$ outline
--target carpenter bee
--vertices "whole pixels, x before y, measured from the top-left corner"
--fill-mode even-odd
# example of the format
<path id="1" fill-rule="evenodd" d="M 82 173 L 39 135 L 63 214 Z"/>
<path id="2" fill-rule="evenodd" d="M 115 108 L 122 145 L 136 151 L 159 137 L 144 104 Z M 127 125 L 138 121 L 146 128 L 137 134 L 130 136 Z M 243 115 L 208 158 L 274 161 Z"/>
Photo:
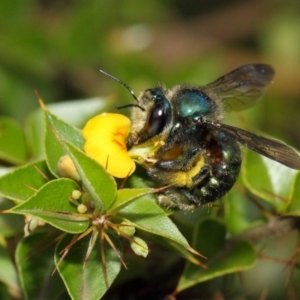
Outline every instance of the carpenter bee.
<path id="1" fill-rule="evenodd" d="M 161 186 L 169 186 L 158 194 L 158 202 L 162 205 L 175 209 L 192 209 L 198 206 L 210 203 L 224 196 L 232 187 L 237 179 L 242 162 L 240 144 L 293 169 L 300 169 L 300 156 L 292 149 L 276 140 L 265 138 L 235 127 L 221 123 L 226 111 L 238 111 L 246 109 L 254 105 L 260 100 L 274 76 L 274 71 L 271 66 L 263 64 L 248 64 L 240 67 L 211 83 L 205 86 L 178 85 L 169 90 L 161 86 L 145 90 L 137 98 L 130 87 L 122 81 L 102 71 L 101 72 L 115 79 L 129 90 L 136 102 L 118 108 L 131 107 L 131 117 L 132 125 L 131 132 L 127 141 L 128 152 L 148 153 L 140 162 L 147 171 L 148 175 Z"/>

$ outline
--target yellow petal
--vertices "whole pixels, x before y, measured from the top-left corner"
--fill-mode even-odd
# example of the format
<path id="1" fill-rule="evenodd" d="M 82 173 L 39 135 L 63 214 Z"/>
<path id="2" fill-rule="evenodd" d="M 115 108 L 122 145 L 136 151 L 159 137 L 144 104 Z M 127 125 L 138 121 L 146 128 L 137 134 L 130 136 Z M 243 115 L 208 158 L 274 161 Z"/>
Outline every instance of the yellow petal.
<path id="1" fill-rule="evenodd" d="M 82 131 L 84 137 L 86 141 L 84 145 L 84 152 L 98 162 L 107 169 L 107 170 L 113 177 L 123 178 L 130 175 L 135 169 L 135 164 L 127 152 L 126 143 L 126 139 L 130 131 L 131 123 L 127 117 L 119 114 L 104 113 L 89 120 Z"/>

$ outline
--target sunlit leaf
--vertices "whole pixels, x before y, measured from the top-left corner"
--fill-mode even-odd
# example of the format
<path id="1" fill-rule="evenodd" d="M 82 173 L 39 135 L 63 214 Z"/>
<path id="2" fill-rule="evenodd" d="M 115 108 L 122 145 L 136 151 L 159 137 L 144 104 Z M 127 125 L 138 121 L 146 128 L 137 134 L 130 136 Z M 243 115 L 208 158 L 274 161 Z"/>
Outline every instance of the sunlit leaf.
<path id="1" fill-rule="evenodd" d="M 112 176 L 107 173 L 105 169 L 94 160 L 87 156 L 86 154 L 70 144 L 65 144 L 66 150 L 73 160 L 74 163 L 81 178 L 83 184 L 90 195 L 93 198 L 96 210 L 102 209 L 106 210 L 110 206 L 114 200 L 116 193 L 117 188 L 116 183 Z"/>
<path id="2" fill-rule="evenodd" d="M 38 161 L 13 170 L 13 171 L 1 177 L 0 178 L 0 195 L 9 199 L 19 202 L 25 201 L 35 193 L 38 189 L 42 187 L 52 175 L 51 175 L 45 162 L 46 161 Z"/>
<path id="3" fill-rule="evenodd" d="M 143 196 L 147 194 L 154 193 L 156 189 L 146 188 L 141 188 L 139 189 L 119 189 L 117 192 L 115 200 L 112 205 L 109 209 L 108 211 L 112 213 L 112 212 L 116 212 L 121 209 L 127 205 L 131 202 L 137 200 L 138 202 L 138 198 Z"/>
<path id="4" fill-rule="evenodd" d="M 128 205 L 121 209 L 118 213 L 118 217 L 130 220 L 136 227 L 144 231 L 154 234 L 158 235 L 171 240 L 177 243 L 192 252 L 195 253 L 195 252 L 189 245 L 187 241 L 184 237 L 180 232 L 176 226 L 162 209 L 150 197 L 144 196 L 132 202 Z"/>
<path id="5" fill-rule="evenodd" d="M 59 160 L 64 154 L 65 156 L 65 151 L 62 145 L 62 141 L 69 142 L 82 150 L 84 141 L 80 130 L 66 123 L 54 115 L 44 107 L 44 113 L 46 125 L 45 147 L 46 159 L 49 168 L 53 174 L 59 177 L 57 166 Z"/>
<path id="6" fill-rule="evenodd" d="M 78 213 L 75 205 L 70 202 L 70 198 L 72 191 L 79 189 L 79 186 L 72 180 L 64 178 L 53 180 L 46 184 L 27 201 L 11 209 L 9 212 L 21 214 L 27 214 L 38 218 L 48 223 L 57 228 L 70 233 L 77 233 L 85 231 L 89 224 L 87 218 L 78 216 Z"/>
<path id="7" fill-rule="evenodd" d="M 79 128 L 81 128 L 86 120 L 95 115 L 102 110 L 107 103 L 108 98 L 102 98 L 97 98 L 87 99 L 83 99 L 76 101 L 71 101 L 56 103 L 47 104 L 47 108 L 54 114 L 59 118 L 70 124 Z M 30 150 L 33 156 L 37 158 L 44 155 L 44 139 L 43 116 L 43 112 L 39 109 L 30 114 L 26 121 L 25 131 Z"/>
<path id="8" fill-rule="evenodd" d="M 243 180 L 247 188 L 254 194 L 270 203 L 279 211 L 284 211 L 289 204 L 294 181 L 297 171 L 289 168 L 279 163 L 264 157 L 260 156 L 252 151 L 247 150 L 246 153 L 242 169 Z"/>

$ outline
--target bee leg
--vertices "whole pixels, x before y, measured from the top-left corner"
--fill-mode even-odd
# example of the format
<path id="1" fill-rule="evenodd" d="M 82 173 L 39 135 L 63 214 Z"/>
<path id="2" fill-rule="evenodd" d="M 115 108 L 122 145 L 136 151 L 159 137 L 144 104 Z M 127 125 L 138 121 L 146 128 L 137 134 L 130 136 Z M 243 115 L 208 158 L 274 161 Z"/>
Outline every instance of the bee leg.
<path id="1" fill-rule="evenodd" d="M 192 210 L 199 206 L 194 203 L 191 203 L 188 196 L 183 193 L 182 193 L 181 189 L 175 188 L 176 187 L 171 187 L 164 191 L 159 193 L 158 196 L 158 202 L 160 205 L 173 210 Z"/>
<path id="2" fill-rule="evenodd" d="M 195 188 L 175 187 L 171 187 L 167 189 L 160 192 L 158 196 L 158 200 L 159 204 L 168 208 L 176 210 L 191 210 L 199 206 L 199 199 L 193 195 Z M 198 173 L 194 178 L 195 180 L 195 184 L 202 182 L 204 186 L 209 180 L 210 176 L 210 172 L 209 168 L 205 165 Z M 176 173 L 173 173 L 172 176 L 176 178 Z"/>
<path id="3" fill-rule="evenodd" d="M 159 161 L 155 164 L 155 168 L 159 169 L 162 171 L 186 171 L 190 169 L 191 169 L 192 165 L 198 161 L 201 153 L 200 153 L 199 149 L 195 148 L 188 151 L 179 159 L 167 160 Z"/>

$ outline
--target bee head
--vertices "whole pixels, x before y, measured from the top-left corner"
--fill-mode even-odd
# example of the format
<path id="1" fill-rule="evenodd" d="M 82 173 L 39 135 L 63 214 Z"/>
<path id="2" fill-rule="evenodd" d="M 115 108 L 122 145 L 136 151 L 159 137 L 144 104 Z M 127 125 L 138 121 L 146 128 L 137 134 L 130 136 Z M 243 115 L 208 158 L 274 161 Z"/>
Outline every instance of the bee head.
<path id="1" fill-rule="evenodd" d="M 131 112 L 132 128 L 131 133 L 126 147 L 131 148 L 134 144 L 138 144 L 146 142 L 149 140 L 152 143 L 161 139 L 161 135 L 166 131 L 171 121 L 172 115 L 170 103 L 166 97 L 164 89 L 160 87 L 148 89 L 141 93 L 138 99 L 138 106 L 133 106 Z"/>
<path id="2" fill-rule="evenodd" d="M 127 148 L 130 149 L 133 145 L 146 142 L 150 139 L 152 144 L 160 140 L 159 136 L 165 129 L 167 124 L 169 124 L 171 119 L 171 108 L 168 99 L 166 98 L 164 89 L 160 87 L 146 90 L 142 92 L 139 98 L 137 98 L 130 86 L 118 78 L 102 70 L 98 70 L 103 74 L 113 79 L 125 87 L 130 93 L 136 102 L 122 106 L 116 107 L 116 109 L 131 108 L 132 129 L 127 144 Z"/>

